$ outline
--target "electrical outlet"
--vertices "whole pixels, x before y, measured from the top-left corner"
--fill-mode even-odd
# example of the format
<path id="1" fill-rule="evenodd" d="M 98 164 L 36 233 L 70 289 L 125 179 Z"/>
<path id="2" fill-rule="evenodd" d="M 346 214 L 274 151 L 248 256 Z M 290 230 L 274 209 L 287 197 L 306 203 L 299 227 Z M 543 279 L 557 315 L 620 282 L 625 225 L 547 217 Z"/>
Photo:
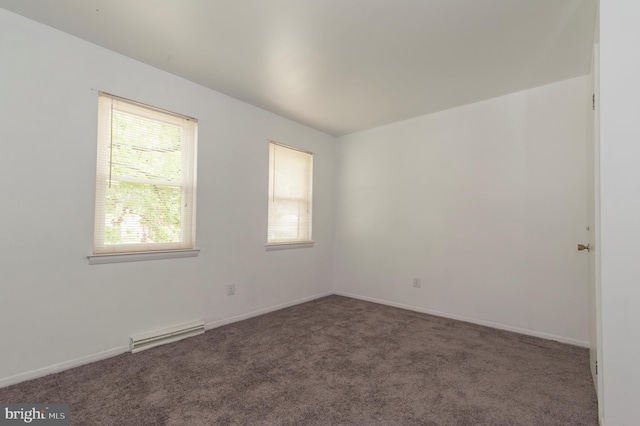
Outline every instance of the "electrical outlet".
<path id="1" fill-rule="evenodd" d="M 413 278 L 413 287 L 416 288 L 421 288 L 421 279 L 419 278 Z"/>
<path id="2" fill-rule="evenodd" d="M 235 295 L 235 283 L 231 283 L 226 286 L 227 292 L 227 296 L 230 296 Z"/>

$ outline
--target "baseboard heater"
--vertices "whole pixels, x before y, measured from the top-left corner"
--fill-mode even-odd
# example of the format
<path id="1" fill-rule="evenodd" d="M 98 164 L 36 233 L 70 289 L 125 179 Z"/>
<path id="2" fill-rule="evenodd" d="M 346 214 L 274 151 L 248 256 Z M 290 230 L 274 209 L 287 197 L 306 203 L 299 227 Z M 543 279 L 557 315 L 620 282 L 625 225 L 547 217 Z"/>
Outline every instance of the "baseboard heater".
<path id="1" fill-rule="evenodd" d="M 164 329 L 132 336 L 130 339 L 130 348 L 132 353 L 136 353 L 146 349 L 152 348 L 164 344 L 173 342 L 201 334 L 205 332 L 205 325 L 203 321 L 195 321 L 192 322 Z"/>

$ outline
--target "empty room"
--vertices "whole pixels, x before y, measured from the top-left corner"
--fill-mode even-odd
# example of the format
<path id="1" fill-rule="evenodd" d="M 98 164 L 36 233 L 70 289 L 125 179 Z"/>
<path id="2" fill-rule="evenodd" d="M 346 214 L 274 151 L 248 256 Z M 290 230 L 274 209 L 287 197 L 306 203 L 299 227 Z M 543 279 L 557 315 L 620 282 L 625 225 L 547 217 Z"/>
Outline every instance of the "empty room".
<path id="1" fill-rule="evenodd" d="M 640 3 L 630 0 L 242 0 L 236 1 L 0 0 L 0 175 L 3 181 L 0 299 L 0 424 L 115 425 L 637 425 L 640 421 L 640 285 L 640 247 L 632 242 L 640 233 L 640 128 L 640 55 Z"/>

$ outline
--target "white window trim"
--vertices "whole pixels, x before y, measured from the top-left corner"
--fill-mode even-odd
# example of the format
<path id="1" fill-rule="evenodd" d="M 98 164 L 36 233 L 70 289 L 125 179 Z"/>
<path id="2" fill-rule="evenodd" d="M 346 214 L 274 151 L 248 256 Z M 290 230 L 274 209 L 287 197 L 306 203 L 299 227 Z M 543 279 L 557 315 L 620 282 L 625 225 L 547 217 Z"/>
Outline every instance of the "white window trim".
<path id="1" fill-rule="evenodd" d="M 196 257 L 198 256 L 200 249 L 191 249 L 189 250 L 172 250 L 148 252 L 127 253 L 107 254 L 91 254 L 87 256 L 90 265 L 140 261 L 166 259 Z"/>
<path id="2" fill-rule="evenodd" d="M 306 248 L 310 248 L 314 246 L 315 242 L 311 241 L 312 242 L 289 243 L 274 243 L 265 245 L 267 251 L 285 250 L 289 249 Z"/>
<path id="3" fill-rule="evenodd" d="M 288 240 L 282 239 L 278 241 L 268 242 L 265 245 L 267 251 L 301 248 L 309 248 L 314 246 L 313 235 L 313 167 L 314 153 L 310 151 L 287 145 L 272 140 L 268 140 L 270 153 L 271 153 L 271 145 L 307 154 L 311 156 L 311 166 L 310 175 L 308 176 L 310 188 L 309 189 L 309 206 L 311 210 L 310 221 L 310 227 L 308 228 L 309 240 L 303 239 L 294 239 Z M 271 161 L 269 164 L 269 175 L 270 187 L 269 191 L 271 191 Z M 269 220 L 267 220 L 267 224 L 269 224 Z"/>
<path id="4" fill-rule="evenodd" d="M 182 232 L 187 236 L 187 244 L 181 243 L 168 243 L 132 244 L 127 247 L 131 251 L 104 251 L 104 234 L 98 232 L 97 228 L 104 218 L 104 207 L 98 197 L 98 185 L 96 181 L 96 206 L 94 222 L 94 252 L 87 256 L 90 264 L 96 264 L 126 262 L 145 260 L 193 257 L 198 256 L 199 250 L 195 247 L 195 243 L 197 184 L 197 126 L 193 130 L 191 143 L 188 147 L 192 160 L 188 160 L 186 155 L 182 156 L 183 168 L 189 169 L 190 186 L 184 182 L 177 185 L 175 183 L 171 186 L 181 187 L 183 191 L 191 190 L 190 202 L 191 208 L 189 217 L 185 217 L 185 211 L 182 212 Z M 171 116 L 181 121 L 187 120 L 197 125 L 197 119 L 149 105 L 123 98 L 104 92 L 99 92 L 100 97 L 108 98 L 151 111 L 156 111 L 164 115 L 164 117 Z M 97 173 L 97 179 L 101 178 L 104 173 L 104 159 L 98 154 Z M 184 225 L 188 222 L 191 224 L 188 232 Z M 138 179 L 128 178 L 119 180 L 126 181 L 133 181 Z M 190 161 L 190 167 L 185 167 L 185 161 Z M 173 123 L 180 126 L 185 124 Z M 98 149 L 102 148 L 99 143 Z M 102 248 L 97 251 L 98 246 Z M 96 239 L 98 234 L 100 238 Z"/>

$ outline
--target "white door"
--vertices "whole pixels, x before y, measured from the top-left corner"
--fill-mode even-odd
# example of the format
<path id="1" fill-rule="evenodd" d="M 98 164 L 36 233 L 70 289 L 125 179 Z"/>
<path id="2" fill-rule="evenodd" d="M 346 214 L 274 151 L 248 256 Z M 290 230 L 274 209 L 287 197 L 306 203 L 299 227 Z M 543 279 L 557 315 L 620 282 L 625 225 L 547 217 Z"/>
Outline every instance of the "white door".
<path id="1" fill-rule="evenodd" d="M 602 355 L 601 334 L 600 273 L 600 255 L 599 251 L 600 239 L 600 174 L 599 163 L 600 141 L 599 92 L 599 44 L 595 44 L 593 53 L 592 74 L 593 78 L 592 85 L 593 93 L 591 113 L 592 117 L 591 126 L 593 130 L 592 137 L 588 137 L 587 150 L 587 199 L 588 203 L 587 210 L 587 240 L 584 244 L 590 244 L 591 250 L 584 254 L 588 255 L 589 311 L 590 349 L 590 366 L 599 402 L 602 401 L 602 371 L 598 362 Z M 600 417 L 602 419 L 602 404 L 599 403 Z"/>

